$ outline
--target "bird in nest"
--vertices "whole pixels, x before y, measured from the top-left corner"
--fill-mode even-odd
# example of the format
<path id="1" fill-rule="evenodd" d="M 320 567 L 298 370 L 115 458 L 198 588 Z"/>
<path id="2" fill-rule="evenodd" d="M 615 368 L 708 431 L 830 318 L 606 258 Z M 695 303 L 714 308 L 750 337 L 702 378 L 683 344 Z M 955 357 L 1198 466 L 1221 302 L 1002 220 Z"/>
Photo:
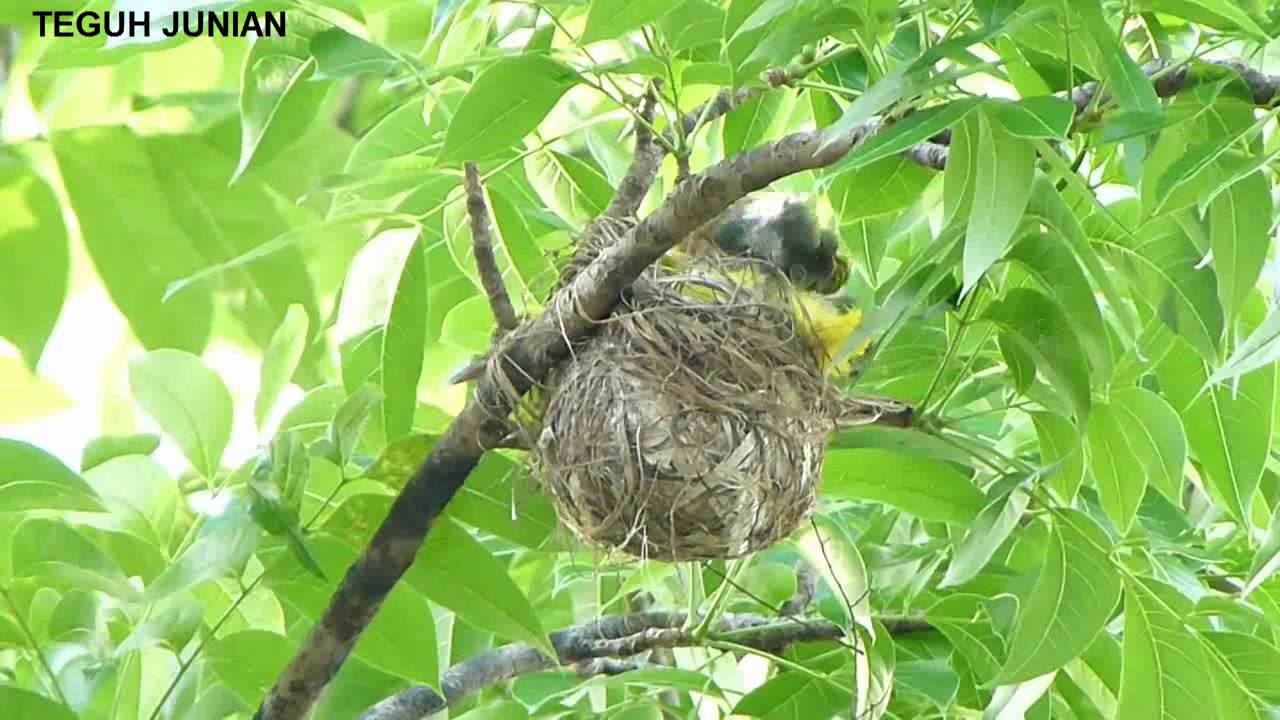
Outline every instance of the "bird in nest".
<path id="1" fill-rule="evenodd" d="M 698 264 L 698 259 L 717 256 L 753 260 L 741 270 L 730 270 L 719 273 L 738 287 L 765 291 L 766 296 L 790 298 L 798 321 L 811 332 L 818 344 L 817 362 L 821 370 L 839 378 L 853 375 L 860 359 L 864 357 L 872 342 L 869 337 L 848 345 L 862 324 L 864 313 L 840 293 L 850 277 L 851 266 L 834 231 L 820 226 L 815 214 L 803 197 L 789 193 L 760 192 L 746 196 L 690 235 L 683 243 L 660 258 L 659 265 L 666 270 L 680 272 Z M 482 358 L 472 362 L 450 378 L 454 384 L 477 378 L 484 365 Z M 695 296 L 713 291 L 692 283 L 685 292 Z"/>
<path id="2" fill-rule="evenodd" d="M 789 294 L 798 321 L 808 328 L 819 343 L 819 368 L 836 376 L 851 376 L 859 359 L 865 355 L 872 341 L 868 337 L 851 348 L 845 347 L 863 323 L 863 312 L 840 293 L 849 279 L 851 266 L 834 231 L 820 226 L 814 212 L 801 196 L 789 193 L 755 193 L 742 199 L 696 231 L 678 248 L 666 254 L 659 262 L 665 268 L 678 271 L 694 263 L 696 258 L 717 255 L 755 260 L 757 269 L 725 272 L 740 287 L 766 290 L 766 294 L 780 297 Z M 783 293 L 787 283 L 793 292 Z"/>

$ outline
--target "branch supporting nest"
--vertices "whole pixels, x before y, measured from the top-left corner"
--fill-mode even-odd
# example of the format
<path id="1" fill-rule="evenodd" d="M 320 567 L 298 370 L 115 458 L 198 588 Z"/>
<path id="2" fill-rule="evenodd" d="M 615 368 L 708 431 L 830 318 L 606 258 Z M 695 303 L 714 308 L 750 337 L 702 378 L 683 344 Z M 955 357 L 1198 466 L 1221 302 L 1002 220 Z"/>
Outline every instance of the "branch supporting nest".
<path id="1" fill-rule="evenodd" d="M 554 661 L 533 647 L 523 644 L 513 644 L 472 657 L 451 668 L 440 676 L 443 695 L 430 688 L 419 686 L 412 687 L 382 701 L 361 716 L 361 720 L 416 720 L 441 712 L 465 696 L 525 674 L 569 666 L 580 675 L 620 674 L 643 666 L 629 658 L 664 649 L 701 646 L 729 633 L 736 645 L 776 654 L 792 644 L 841 639 L 846 632 L 839 626 L 825 621 L 781 622 L 759 615 L 724 615 L 707 638 L 698 641 L 690 629 L 685 629 L 687 613 L 656 611 L 602 618 L 551 634 L 550 642 L 558 657 Z M 889 625 L 890 632 L 896 635 L 929 630 L 929 626 L 918 622 L 904 622 Z"/>

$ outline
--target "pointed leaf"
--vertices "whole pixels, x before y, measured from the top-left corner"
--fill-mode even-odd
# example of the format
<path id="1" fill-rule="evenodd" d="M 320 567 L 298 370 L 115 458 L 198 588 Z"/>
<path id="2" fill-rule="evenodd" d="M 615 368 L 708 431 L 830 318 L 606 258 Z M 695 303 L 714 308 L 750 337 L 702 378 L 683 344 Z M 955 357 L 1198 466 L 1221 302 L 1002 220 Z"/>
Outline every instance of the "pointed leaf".
<path id="1" fill-rule="evenodd" d="M 967 295 L 989 268 L 1004 256 L 1012 242 L 1013 236 L 1025 213 L 1032 189 L 1035 170 L 1035 149 L 1025 140 L 1012 136 L 1000 127 L 985 112 L 978 115 L 978 157 L 973 206 L 969 219 L 964 249 L 963 274 L 963 293 Z"/>
<path id="2" fill-rule="evenodd" d="M 823 491 L 827 495 L 857 500 L 883 502 L 924 519 L 963 524 L 969 523 L 982 511 L 985 501 L 981 493 L 968 478 L 947 464 L 935 460 L 878 449 L 840 450 L 829 453 L 825 461 Z"/>
<path id="3" fill-rule="evenodd" d="M 1111 543 L 1094 521 L 1078 511 L 1064 510 L 1055 513 L 1046 556 L 1024 607 L 1020 611 L 1009 645 L 1009 654 L 998 681 L 1002 684 L 1023 682 L 1055 670 L 1086 651 L 1111 617 L 1120 597 L 1121 579 L 1107 555 Z"/>
<path id="4" fill-rule="evenodd" d="M 1116 717 L 1152 717 L 1171 720 L 1241 720 L 1258 717 L 1244 689 L 1206 642 L 1187 627 L 1177 611 L 1165 602 L 1157 584 L 1144 578 L 1133 578 L 1125 582 L 1124 668 Z"/>
<path id="5" fill-rule="evenodd" d="M 1273 212 L 1270 183 L 1262 173 L 1258 172 L 1243 178 L 1225 190 L 1208 204 L 1209 235 L 1218 285 L 1218 291 L 1226 321 L 1230 323 L 1236 316 L 1257 283 L 1271 245 L 1271 228 Z"/>
<path id="6" fill-rule="evenodd" d="M 1237 386 L 1215 386 L 1201 392 L 1208 378 L 1207 368 L 1199 357 L 1185 351 L 1185 344 L 1179 343 L 1157 367 L 1157 373 L 1166 397 L 1182 418 L 1190 450 L 1201 463 L 1203 476 L 1210 492 L 1238 522 L 1248 522 L 1250 508 L 1265 466 L 1271 434 L 1277 382 L 1275 366 L 1241 377 Z"/>
<path id="7" fill-rule="evenodd" d="M 289 307 L 284 318 L 273 334 L 264 353 L 258 394 L 255 400 L 254 411 L 255 419 L 259 429 L 264 426 L 283 389 L 293 378 L 305 350 L 309 332 L 309 318 L 303 306 L 296 304 Z"/>
<path id="8" fill-rule="evenodd" d="M 1038 369 L 1058 391 L 1066 395 L 1078 418 L 1082 420 L 1089 415 L 1091 401 L 1089 377 L 1083 354 L 1076 336 L 1059 307 L 1042 294 L 1026 288 L 1016 288 L 1007 292 L 1003 299 L 995 302 L 988 309 L 984 317 L 1009 333 L 1009 337 L 1025 352 L 1033 358 Z"/>
<path id="9" fill-rule="evenodd" d="M 102 513 L 105 509 L 101 499 L 89 484 L 54 456 L 35 446 L 22 441 L 0 438 L 0 513 L 20 513 L 36 510 L 65 510 Z"/>
<path id="10" fill-rule="evenodd" d="M 220 377 L 201 362 L 197 356 L 182 351 L 164 349 L 153 351 L 130 362 L 129 381 L 136 401 L 177 445 L 195 469 L 208 479 L 214 479 L 231 432 L 233 408 L 231 396 Z"/>
<path id="11" fill-rule="evenodd" d="M 528 133 L 532 132 L 576 81 L 576 75 L 572 69 L 548 57 L 540 55 L 521 55 L 498 61 L 479 76 L 463 98 L 449 126 L 440 155 L 441 162 L 456 162 L 481 159 L 519 144 Z M 512 88 L 519 88 L 519 93 L 513 93 Z"/>
<path id="12" fill-rule="evenodd" d="M 20 163 L 6 162 L 0 166 L 0 244 L 4 249 L 5 280 L 0 283 L 0 337 L 8 339 L 20 352 L 28 368 L 35 370 L 60 314 L 70 281 L 70 256 L 67 233 L 58 201 L 50 188 L 33 170 Z"/>

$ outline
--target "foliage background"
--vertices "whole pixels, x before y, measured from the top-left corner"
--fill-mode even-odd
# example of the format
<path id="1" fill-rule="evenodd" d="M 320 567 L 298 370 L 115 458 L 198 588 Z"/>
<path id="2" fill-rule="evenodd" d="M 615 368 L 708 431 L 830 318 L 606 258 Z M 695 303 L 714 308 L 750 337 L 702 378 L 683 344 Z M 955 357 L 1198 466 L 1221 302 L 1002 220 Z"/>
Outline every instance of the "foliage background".
<path id="1" fill-rule="evenodd" d="M 535 672 L 454 703 L 466 717 L 724 717 L 1271 718 L 1280 704 L 1280 491 L 1274 441 L 1279 323 L 1274 268 L 1277 82 L 1256 74 L 1248 86 L 1210 60 L 1237 60 L 1265 74 L 1280 63 L 1280 13 L 1262 3 L 1218 0 L 889 2 L 356 0 L 223 3 L 217 7 L 288 8 L 288 38 L 139 43 L 37 38 L 29 12 L 57 7 L 164 10 L 201 4 L 138 0 L 15 0 L 0 11 L 9 26 L 0 174 L 0 705 L 22 717 L 215 718 L 251 713 L 379 521 L 396 489 L 466 398 L 444 378 L 488 344 L 493 325 L 476 277 L 460 186 L 463 160 L 480 162 L 500 238 L 499 258 L 520 310 L 536 306 L 555 279 L 552 259 L 606 203 L 629 162 L 632 101 L 652 77 L 666 81 L 658 128 L 724 89 L 760 86 L 763 70 L 783 68 L 794 80 L 671 142 L 694 170 L 810 126 L 844 133 L 885 112 L 899 119 L 831 168 L 786 177 L 774 188 L 816 193 L 858 268 L 850 286 L 882 342 L 858 387 L 916 403 L 918 429 L 853 431 L 833 438 L 816 526 L 738 567 L 642 565 L 600 555 L 570 539 L 513 452 L 486 457 L 325 696 L 316 717 L 350 717 L 411 683 L 438 687 L 441 671 L 512 641 L 547 649 L 546 632 L 627 611 L 630 594 L 645 591 L 660 608 L 720 608 L 771 617 L 818 572 L 810 622 L 838 625 L 847 637 L 748 654 L 717 632 L 617 676 Z M 1176 93 L 1147 77 L 1152 59 L 1192 68 Z M 945 173 L 902 152 L 930 141 L 947 144 Z M 678 163 L 668 159 L 646 212 L 675 184 Z M 1101 80 L 1084 109 L 1054 94 Z"/>

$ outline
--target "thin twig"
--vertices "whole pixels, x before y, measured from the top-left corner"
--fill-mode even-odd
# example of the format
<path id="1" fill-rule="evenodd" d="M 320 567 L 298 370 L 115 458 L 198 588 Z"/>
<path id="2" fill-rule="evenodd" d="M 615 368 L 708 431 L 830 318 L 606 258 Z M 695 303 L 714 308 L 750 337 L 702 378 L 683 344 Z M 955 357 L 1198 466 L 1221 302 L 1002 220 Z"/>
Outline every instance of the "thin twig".
<path id="1" fill-rule="evenodd" d="M 486 293 L 497 326 L 502 333 L 513 330 L 519 322 L 502 277 L 493 248 L 492 226 L 477 165 L 468 161 L 465 165 L 465 189 L 472 234 L 473 253 L 481 283 Z"/>

